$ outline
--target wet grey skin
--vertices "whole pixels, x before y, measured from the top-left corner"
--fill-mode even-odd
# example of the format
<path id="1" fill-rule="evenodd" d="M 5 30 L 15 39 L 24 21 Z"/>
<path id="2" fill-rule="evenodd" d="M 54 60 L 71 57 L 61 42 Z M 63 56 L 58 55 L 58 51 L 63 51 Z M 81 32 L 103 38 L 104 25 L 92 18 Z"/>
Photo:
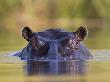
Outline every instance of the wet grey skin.
<path id="1" fill-rule="evenodd" d="M 14 55 L 17 56 L 23 60 L 29 61 L 30 60 L 35 61 L 33 60 L 37 61 L 35 60 L 43 61 L 41 60 L 46 61 L 55 61 L 53 62 L 59 61 L 74 60 L 85 61 L 92 58 L 92 56 L 89 50 L 89 49 L 81 42 L 87 38 L 88 34 L 87 28 L 85 26 L 81 26 L 74 32 L 66 32 L 60 29 L 50 29 L 40 32 L 34 32 L 28 27 L 24 27 L 22 31 L 22 34 L 23 38 L 27 40 L 28 41 L 28 45 L 20 51 Z"/>

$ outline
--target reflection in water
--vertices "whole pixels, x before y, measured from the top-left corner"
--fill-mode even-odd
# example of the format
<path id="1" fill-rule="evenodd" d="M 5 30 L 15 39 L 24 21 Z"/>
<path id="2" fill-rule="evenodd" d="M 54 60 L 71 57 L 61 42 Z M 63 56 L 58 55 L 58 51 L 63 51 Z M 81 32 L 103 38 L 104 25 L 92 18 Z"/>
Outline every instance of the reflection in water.
<path id="1" fill-rule="evenodd" d="M 16 57 L 13 56 L 9 54 L 7 55 L 9 56 L 0 54 L 0 82 L 110 82 L 110 50 L 97 50 L 99 51 L 95 51 L 91 52 L 95 55 L 92 56 L 94 56 L 92 60 L 86 62 L 78 61 L 71 61 L 73 60 L 67 61 L 62 61 L 64 62 L 73 62 L 71 66 L 74 70 L 71 72 L 70 70 L 69 73 L 65 72 L 65 73 L 54 74 L 50 73 L 52 74 L 45 73 L 45 70 L 43 70 L 46 68 L 47 69 L 49 68 L 47 64 L 44 69 L 42 68 L 43 66 L 43 65 L 44 64 L 34 65 L 30 65 L 31 70 L 27 69 L 27 71 L 28 75 L 23 75 L 26 73 L 22 67 L 25 65 L 26 68 L 30 67 L 29 66 L 29 64 L 25 62 L 21 61 Z M 32 72 L 32 68 L 36 69 L 37 66 L 38 66 L 40 71 L 39 73 L 38 70 L 35 74 L 33 73 Z M 69 65 L 66 63 L 67 67 L 65 68 L 65 65 L 63 65 L 64 67 L 60 66 L 59 69 L 63 70 L 68 68 L 69 71 Z M 54 66 L 53 71 L 55 67 L 55 65 L 54 65 L 52 66 L 52 63 L 51 64 L 51 66 L 52 68 Z M 56 62 L 56 67 L 59 66 Z M 45 60 L 45 62 L 49 62 L 48 63 L 50 62 Z M 36 63 L 34 64 L 37 64 L 37 60 Z M 31 61 L 30 64 L 32 63 Z M 51 62 L 53 61 L 49 60 L 51 61 Z M 60 60 L 59 62 L 61 62 Z M 44 72 L 44 76 L 43 74 Z M 54 63 L 54 60 L 53 62 Z M 61 67 L 63 68 L 60 68 Z"/>
<path id="2" fill-rule="evenodd" d="M 79 80 L 78 78 L 81 78 L 78 76 L 82 76 L 81 77 L 86 75 L 87 70 L 87 66 L 86 62 L 73 60 L 59 61 L 57 62 L 53 60 L 52 62 L 52 60 L 48 61 L 36 61 L 30 60 L 27 64 L 26 66 L 28 77 L 29 75 L 28 79 L 26 79 L 26 82 L 86 82 L 86 80 L 84 78 Z M 29 79 L 30 77 L 35 77 L 32 79 L 33 78 Z M 39 79 L 40 78 L 42 79 Z"/>

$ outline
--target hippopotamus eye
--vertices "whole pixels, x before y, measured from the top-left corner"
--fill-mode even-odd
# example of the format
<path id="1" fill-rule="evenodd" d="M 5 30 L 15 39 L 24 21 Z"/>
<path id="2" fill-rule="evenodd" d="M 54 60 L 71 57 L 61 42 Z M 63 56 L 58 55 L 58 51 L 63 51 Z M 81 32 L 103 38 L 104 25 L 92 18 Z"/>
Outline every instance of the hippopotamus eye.
<path id="1" fill-rule="evenodd" d="M 80 41 L 75 38 L 70 38 L 68 45 L 70 48 L 74 50 L 74 49 L 78 49 L 79 47 L 79 45 Z"/>
<path id="2" fill-rule="evenodd" d="M 31 40 L 31 45 L 32 45 L 34 49 L 38 50 L 39 49 L 45 45 L 45 42 L 41 40 L 36 37 L 32 37 Z"/>
<path id="3" fill-rule="evenodd" d="M 60 43 L 63 45 L 65 45 L 69 42 L 69 38 L 67 38 L 63 39 Z"/>

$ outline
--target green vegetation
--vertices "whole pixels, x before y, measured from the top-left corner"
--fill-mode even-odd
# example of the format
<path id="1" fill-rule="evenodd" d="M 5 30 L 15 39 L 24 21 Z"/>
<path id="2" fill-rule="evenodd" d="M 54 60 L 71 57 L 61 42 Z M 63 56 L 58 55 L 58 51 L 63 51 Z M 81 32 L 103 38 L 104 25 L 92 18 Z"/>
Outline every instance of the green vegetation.
<path id="1" fill-rule="evenodd" d="M 89 48 L 94 49 L 110 49 L 110 37 L 109 39 L 110 31 L 109 33 L 110 27 L 109 29 L 110 23 L 110 0 L 0 0 L 0 51 L 14 50 L 18 50 L 22 48 L 22 47 L 26 45 L 26 43 L 21 36 L 21 31 L 24 26 L 30 26 L 33 30 L 37 31 L 41 31 L 42 30 L 47 29 L 47 27 L 58 27 L 69 31 L 73 31 L 81 25 L 85 25 L 88 26 L 89 31 L 89 35 L 87 40 L 85 40 L 85 42 Z"/>

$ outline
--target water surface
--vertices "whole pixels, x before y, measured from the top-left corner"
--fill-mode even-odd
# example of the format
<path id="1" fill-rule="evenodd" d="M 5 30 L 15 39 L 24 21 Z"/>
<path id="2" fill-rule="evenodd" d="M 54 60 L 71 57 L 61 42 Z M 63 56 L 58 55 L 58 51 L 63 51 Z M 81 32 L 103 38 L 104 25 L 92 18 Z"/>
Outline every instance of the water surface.
<path id="1" fill-rule="evenodd" d="M 95 57 L 91 60 L 87 61 L 87 62 L 84 69 L 83 68 L 83 73 L 75 72 L 74 73 L 70 75 L 70 74 L 51 75 L 45 74 L 46 75 L 42 75 L 28 76 L 26 70 L 26 63 L 23 61 L 19 60 L 19 58 L 15 57 L 9 56 L 9 53 L 13 53 L 12 52 L 8 52 L 8 54 L 2 54 L 0 56 L 0 82 L 110 82 L 110 77 L 109 79 L 110 75 L 110 51 L 108 50 L 93 50 L 92 52 L 94 56 Z M 74 67 L 75 68 L 73 69 L 78 71 L 79 70 Z"/>

